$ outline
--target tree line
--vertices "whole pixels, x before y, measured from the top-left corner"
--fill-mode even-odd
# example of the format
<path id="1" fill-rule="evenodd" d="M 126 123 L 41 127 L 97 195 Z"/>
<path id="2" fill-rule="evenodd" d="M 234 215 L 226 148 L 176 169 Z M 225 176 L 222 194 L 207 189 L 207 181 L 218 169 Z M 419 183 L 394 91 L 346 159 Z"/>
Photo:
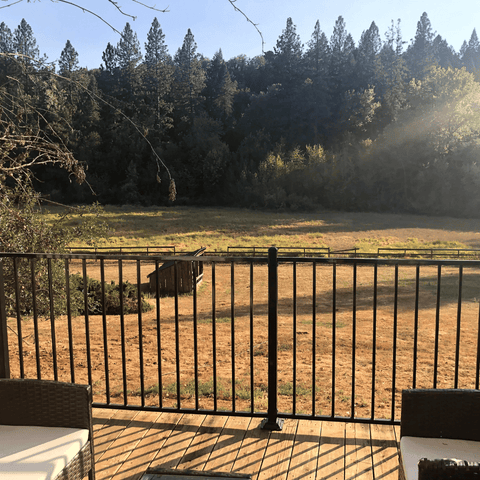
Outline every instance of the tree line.
<path id="1" fill-rule="evenodd" d="M 58 144 L 65 146 L 85 169 L 90 189 L 68 182 L 70 172 L 43 165 L 33 168 L 37 190 L 55 202 L 78 203 L 165 205 L 171 202 L 169 175 L 158 159 L 167 165 L 177 184 L 177 204 L 199 204 L 297 209 L 328 208 L 477 216 L 479 210 L 480 44 L 475 29 L 458 53 L 433 29 L 426 13 L 418 20 L 415 38 L 408 44 L 403 40 L 400 21 L 391 24 L 383 38 L 374 22 L 363 33 L 356 44 L 340 15 L 329 39 L 317 21 L 310 39 L 304 45 L 290 17 L 273 50 L 252 58 L 242 55 L 226 60 L 220 50 L 210 59 L 200 54 L 191 29 L 186 33 L 182 46 L 171 55 L 159 21 L 154 18 L 143 48 L 128 22 L 117 44 L 106 44 L 99 69 L 80 68 L 77 51 L 68 39 L 56 64 L 41 56 L 32 29 L 24 19 L 13 32 L 5 23 L 0 23 L 0 90 L 3 116 L 16 113 L 25 130 L 41 131 Z"/>

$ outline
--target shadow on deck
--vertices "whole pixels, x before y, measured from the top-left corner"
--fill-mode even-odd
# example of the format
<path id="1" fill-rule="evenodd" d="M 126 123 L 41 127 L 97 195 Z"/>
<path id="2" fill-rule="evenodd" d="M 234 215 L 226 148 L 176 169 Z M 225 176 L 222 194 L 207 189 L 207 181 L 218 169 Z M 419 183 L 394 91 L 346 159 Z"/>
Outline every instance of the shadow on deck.
<path id="1" fill-rule="evenodd" d="M 153 466 L 174 469 L 188 469 L 227 472 L 250 473 L 254 480 L 280 479 L 349 480 L 360 478 L 364 480 L 397 480 L 399 429 L 391 426 L 287 419 L 281 432 L 267 432 L 259 428 L 260 418 L 189 414 L 141 412 L 119 410 L 93 409 L 94 423 L 96 479 L 140 479 L 148 467 Z"/>

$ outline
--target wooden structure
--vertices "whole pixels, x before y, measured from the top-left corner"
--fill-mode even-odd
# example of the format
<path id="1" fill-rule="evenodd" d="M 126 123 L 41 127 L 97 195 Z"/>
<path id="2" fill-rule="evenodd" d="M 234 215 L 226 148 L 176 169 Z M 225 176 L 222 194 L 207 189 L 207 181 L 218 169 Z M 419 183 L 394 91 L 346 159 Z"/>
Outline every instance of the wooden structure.
<path id="1" fill-rule="evenodd" d="M 150 292 L 155 293 L 157 290 L 157 277 L 159 285 L 159 294 L 162 296 L 171 296 L 175 295 L 175 278 L 177 278 L 177 290 L 178 294 L 187 293 L 191 293 L 196 285 L 199 285 L 203 279 L 203 263 L 194 261 L 168 261 L 163 264 L 156 270 L 155 270 L 148 275 Z M 203 247 L 187 255 L 195 257 L 201 256 L 207 248 Z"/>
<path id="2" fill-rule="evenodd" d="M 399 427 L 387 425 L 287 419 L 281 432 L 263 430 L 260 426 L 261 418 L 239 417 L 224 415 L 204 415 L 169 412 L 139 412 L 128 410 L 94 409 L 94 427 L 96 480 L 140 480 L 149 467 L 160 467 L 169 469 L 243 473 L 252 475 L 253 480 L 398 480 L 398 453 Z"/>

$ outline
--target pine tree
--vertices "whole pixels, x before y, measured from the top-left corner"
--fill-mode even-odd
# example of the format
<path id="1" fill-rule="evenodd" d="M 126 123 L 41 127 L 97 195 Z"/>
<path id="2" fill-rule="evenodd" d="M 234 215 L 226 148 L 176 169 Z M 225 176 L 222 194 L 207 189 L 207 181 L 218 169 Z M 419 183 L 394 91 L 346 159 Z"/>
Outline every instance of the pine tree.
<path id="1" fill-rule="evenodd" d="M 145 57 L 144 62 L 146 66 L 146 70 L 145 83 L 147 95 L 151 100 L 154 110 L 154 116 L 153 123 L 155 131 L 162 130 L 172 127 L 172 120 L 171 116 L 173 109 L 173 105 L 169 98 L 172 87 L 174 70 L 173 64 L 165 42 L 165 36 L 156 17 L 152 23 L 151 27 L 147 36 L 147 43 L 145 43 Z"/>
<path id="2" fill-rule="evenodd" d="M 328 66 L 330 51 L 328 40 L 325 34 L 321 29 L 319 20 L 317 20 L 311 38 L 307 44 L 307 50 L 305 56 L 307 67 L 307 72 L 311 78 L 312 77 L 325 76 L 328 71 Z"/>
<path id="3" fill-rule="evenodd" d="M 196 52 L 197 46 L 192 33 L 190 29 L 187 30 L 181 49 L 180 47 L 174 57 L 175 73 L 175 101 L 177 105 L 178 114 L 184 119 L 188 116 L 192 122 L 201 100 L 201 93 L 205 86 L 205 74 L 199 56 Z"/>
<path id="4" fill-rule="evenodd" d="M 274 51 L 274 65 L 277 76 L 277 82 L 280 83 L 287 89 L 293 88 L 293 86 L 301 76 L 301 64 L 303 52 L 303 45 L 298 34 L 296 32 L 296 27 L 293 23 L 292 18 L 288 17 L 286 27 L 278 39 Z"/>
<path id="5" fill-rule="evenodd" d="M 320 23 L 317 19 L 310 41 L 307 44 L 307 49 L 304 60 L 305 62 L 305 73 L 308 79 L 304 84 L 299 95 L 299 113 L 300 121 L 297 126 L 302 129 L 306 138 L 304 143 L 318 143 L 323 135 L 326 122 L 329 112 L 330 94 L 328 82 L 330 55 L 331 54 L 328 40 L 325 34 L 320 27 Z"/>
<path id="6" fill-rule="evenodd" d="M 457 68 L 460 64 L 458 57 L 453 48 L 438 34 L 433 41 L 432 46 L 432 54 L 433 58 L 437 64 L 443 68 Z"/>
<path id="7" fill-rule="evenodd" d="M 102 55 L 103 65 L 100 67 L 102 71 L 110 75 L 113 75 L 118 65 L 116 48 L 110 43 L 108 43 L 106 48 Z"/>
<path id="8" fill-rule="evenodd" d="M 338 99 L 347 91 L 353 88 L 354 72 L 355 61 L 354 58 L 355 44 L 351 35 L 347 32 L 345 22 L 342 16 L 339 16 L 335 24 L 333 32 L 330 41 L 331 52 L 329 73 L 331 90 L 334 99 Z"/>
<path id="9" fill-rule="evenodd" d="M 18 54 L 19 60 L 23 65 L 31 65 L 36 64 L 37 65 L 40 58 L 39 50 L 31 26 L 23 18 L 18 27 L 14 30 L 13 43 L 13 49 L 14 53 Z"/>
<path id="10" fill-rule="evenodd" d="M 342 16 L 339 16 L 336 21 L 332 35 L 330 39 L 331 56 L 330 69 L 330 74 L 335 78 L 343 83 L 347 77 L 351 76 L 353 63 L 353 51 L 355 46 L 351 35 L 347 32 L 345 22 Z"/>
<path id="11" fill-rule="evenodd" d="M 12 33 L 9 27 L 3 22 L 0 25 L 0 53 L 13 53 L 13 40 Z"/>
<path id="12" fill-rule="evenodd" d="M 368 30 L 363 32 L 360 39 L 357 50 L 356 66 L 357 88 L 366 88 L 370 85 L 374 85 L 374 77 L 377 64 L 377 57 L 380 52 L 382 46 L 378 28 L 373 21 Z"/>
<path id="13" fill-rule="evenodd" d="M 434 60 L 433 42 L 435 37 L 430 21 L 426 12 L 424 12 L 417 24 L 417 29 L 413 42 L 408 48 L 406 54 L 407 65 L 411 73 L 415 78 L 420 79 L 424 77 L 428 72 L 429 67 L 431 67 Z"/>
<path id="14" fill-rule="evenodd" d="M 78 69 L 78 54 L 77 52 L 68 39 L 64 48 L 61 53 L 59 61 L 59 71 L 60 75 L 69 77 L 74 71 Z"/>
<path id="15" fill-rule="evenodd" d="M 165 63 L 170 60 L 170 56 L 168 53 L 168 48 L 165 43 L 165 36 L 156 17 L 155 16 L 150 29 L 147 35 L 147 41 L 145 44 L 145 57 L 144 61 L 148 68 L 153 68 L 161 62 Z"/>
<path id="16" fill-rule="evenodd" d="M 13 38 L 12 33 L 8 26 L 3 22 L 0 25 L 0 54 L 9 54 L 13 53 Z M 0 57 L 0 65 L 1 73 L 7 75 L 9 67 L 12 63 L 12 59 L 2 55 Z"/>
<path id="17" fill-rule="evenodd" d="M 221 49 L 214 56 L 208 67 L 206 77 L 206 84 L 204 92 L 206 99 L 206 107 L 207 111 L 213 118 L 224 119 L 232 114 L 234 97 L 237 91 L 237 84 L 231 80 Z"/>
<path id="18" fill-rule="evenodd" d="M 462 64 L 471 72 L 473 72 L 480 68 L 480 43 L 475 29 L 474 29 L 469 40 L 468 45 L 465 41 L 462 46 L 461 53 L 460 51 Z"/>
<path id="19" fill-rule="evenodd" d="M 137 34 L 132 30 L 128 21 L 125 26 L 120 39 L 116 47 L 116 57 L 120 75 L 120 90 L 119 94 L 125 101 L 134 102 L 135 95 L 141 84 L 141 79 L 137 68 L 142 59 L 140 48 L 140 44 L 137 38 Z"/>
<path id="20" fill-rule="evenodd" d="M 142 58 L 140 48 L 140 44 L 137 38 L 137 34 L 132 30 L 130 24 L 127 22 L 122 32 L 120 40 L 117 44 L 116 51 L 118 66 L 123 72 L 133 70 L 138 65 Z"/>

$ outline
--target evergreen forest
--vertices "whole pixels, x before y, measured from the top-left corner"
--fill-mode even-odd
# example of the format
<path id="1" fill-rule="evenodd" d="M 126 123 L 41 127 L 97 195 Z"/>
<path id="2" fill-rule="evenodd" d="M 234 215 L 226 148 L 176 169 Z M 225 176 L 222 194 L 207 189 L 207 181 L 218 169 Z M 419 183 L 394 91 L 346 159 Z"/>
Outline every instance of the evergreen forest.
<path id="1" fill-rule="evenodd" d="M 155 18 L 143 46 L 128 22 L 117 44 L 106 44 L 99 69 L 80 68 L 76 48 L 67 40 L 59 59 L 54 62 L 41 53 L 30 25 L 24 19 L 16 28 L 0 23 L 0 87 L 2 115 L 16 113 L 27 131 L 43 131 L 50 139 L 68 149 L 85 168 L 89 186 L 71 183 L 69 172 L 47 164 L 34 167 L 35 187 L 46 199 L 67 204 L 92 204 L 169 205 L 169 175 L 158 159 L 164 161 L 176 183 L 176 205 L 208 205 L 299 210 L 320 208 L 478 217 L 480 208 L 480 42 L 474 29 L 457 52 L 434 30 L 426 12 L 418 21 L 415 37 L 408 43 L 402 37 L 400 20 L 381 33 L 374 22 L 363 31 L 361 38 L 353 40 L 341 15 L 328 38 L 317 20 L 310 39 L 301 39 L 292 18 L 288 18 L 274 49 L 250 59 L 243 55 L 225 59 L 220 48 L 211 59 L 200 54 L 192 31 L 188 30 L 178 51 L 170 52 L 159 21 Z"/>

